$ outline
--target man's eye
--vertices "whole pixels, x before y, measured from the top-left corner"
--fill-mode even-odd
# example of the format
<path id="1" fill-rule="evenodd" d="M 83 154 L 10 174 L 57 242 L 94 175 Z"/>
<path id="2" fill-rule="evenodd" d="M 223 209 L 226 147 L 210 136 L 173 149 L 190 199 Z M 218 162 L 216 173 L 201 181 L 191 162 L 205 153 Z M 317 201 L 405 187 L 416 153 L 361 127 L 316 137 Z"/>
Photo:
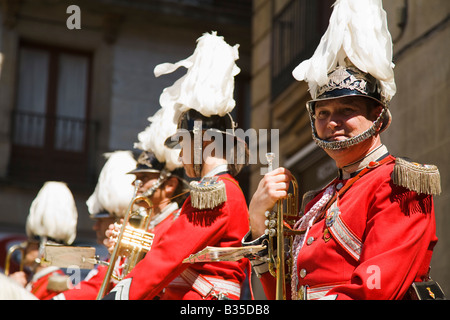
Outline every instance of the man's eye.
<path id="1" fill-rule="evenodd" d="M 145 176 L 139 177 L 138 181 L 139 180 L 141 180 L 143 185 L 147 183 L 149 179 L 148 177 Z"/>
<path id="2" fill-rule="evenodd" d="M 343 114 L 346 115 L 350 115 L 354 113 L 354 109 L 350 108 L 346 108 L 343 110 Z"/>
<path id="3" fill-rule="evenodd" d="M 320 111 L 316 112 L 316 118 L 319 119 L 324 119 L 328 116 L 328 112 L 326 111 Z"/>

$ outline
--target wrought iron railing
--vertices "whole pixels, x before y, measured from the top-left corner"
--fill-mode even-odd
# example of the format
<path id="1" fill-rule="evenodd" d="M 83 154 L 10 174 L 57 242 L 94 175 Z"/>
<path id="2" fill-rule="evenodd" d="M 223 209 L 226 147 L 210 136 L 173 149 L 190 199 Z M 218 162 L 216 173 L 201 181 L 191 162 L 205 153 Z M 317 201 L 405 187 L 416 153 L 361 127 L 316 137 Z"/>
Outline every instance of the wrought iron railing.
<path id="1" fill-rule="evenodd" d="M 45 136 L 46 120 L 46 116 L 37 113 L 29 112 L 23 112 L 17 111 L 13 113 L 13 118 L 12 125 L 13 123 L 12 143 L 13 145 L 42 148 L 44 146 Z"/>
<path id="2" fill-rule="evenodd" d="M 83 152 L 87 151 L 87 141 L 86 137 L 95 126 L 94 122 L 84 120 L 77 118 L 60 116 L 56 117 L 34 112 L 16 111 L 13 114 L 12 124 L 13 122 L 12 144 L 17 146 L 43 148 L 48 146 L 52 149 L 60 151 Z"/>
<path id="3" fill-rule="evenodd" d="M 95 181 L 95 152 L 97 145 L 98 122 L 62 116 L 58 117 L 32 112 L 17 111 L 12 112 L 11 150 L 9 166 L 9 178 L 13 181 L 19 181 L 23 183 L 40 183 L 47 180 L 54 180 L 63 181 L 80 186 L 92 185 Z"/>

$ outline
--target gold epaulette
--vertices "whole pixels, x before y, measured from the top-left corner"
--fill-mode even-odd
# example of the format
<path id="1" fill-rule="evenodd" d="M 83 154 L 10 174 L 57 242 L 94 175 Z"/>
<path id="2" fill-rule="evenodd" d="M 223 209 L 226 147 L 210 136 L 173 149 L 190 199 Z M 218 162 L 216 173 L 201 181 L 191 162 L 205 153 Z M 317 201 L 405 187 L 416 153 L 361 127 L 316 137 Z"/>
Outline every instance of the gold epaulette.
<path id="1" fill-rule="evenodd" d="M 392 175 L 393 183 L 395 184 L 416 192 L 420 194 L 426 194 L 437 195 L 441 193 L 440 176 L 438 168 L 435 165 L 421 164 L 409 161 L 403 158 L 396 158 L 394 169 Z"/>
<path id="2" fill-rule="evenodd" d="M 193 208 L 200 209 L 211 209 L 216 207 L 223 203 L 227 200 L 225 185 L 224 181 L 218 180 L 217 176 L 213 177 L 203 178 L 199 181 L 201 182 L 193 181 L 190 183 L 191 189 L 190 193 L 191 195 L 191 204 Z"/>

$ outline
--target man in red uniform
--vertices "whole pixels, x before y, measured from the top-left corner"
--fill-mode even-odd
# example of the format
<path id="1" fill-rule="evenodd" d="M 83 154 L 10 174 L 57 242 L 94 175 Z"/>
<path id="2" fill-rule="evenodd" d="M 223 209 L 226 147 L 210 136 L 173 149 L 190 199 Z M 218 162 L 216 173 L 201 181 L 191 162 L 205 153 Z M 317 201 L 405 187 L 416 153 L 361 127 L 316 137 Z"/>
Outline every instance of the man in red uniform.
<path id="1" fill-rule="evenodd" d="M 239 299 L 241 286 L 245 278 L 246 261 L 228 262 L 182 263 L 185 259 L 208 246 L 221 247 L 240 247 L 240 241 L 248 230 L 248 218 L 246 201 L 237 181 L 233 178 L 243 166 L 227 159 L 227 154 L 236 149 L 235 144 L 238 140 L 234 135 L 235 124 L 229 112 L 234 108 L 233 91 L 233 82 L 236 71 L 237 47 L 231 47 L 214 33 L 204 35 L 198 41 L 197 49 L 191 57 L 175 65 L 165 64 L 156 68 L 160 71 L 162 66 L 166 69 L 163 73 L 173 72 L 181 64 L 189 69 L 183 81 L 177 81 L 173 87 L 165 89 L 161 98 L 163 109 L 170 108 L 177 115 L 175 119 L 182 134 L 181 149 L 181 157 L 186 174 L 192 178 L 202 178 L 191 183 L 191 193 L 184 203 L 178 217 L 161 235 L 159 240 L 127 277 L 118 284 L 105 299 L 219 299 L 223 298 Z M 205 138 L 204 133 L 217 134 L 216 138 L 228 135 L 234 143 L 225 148 L 223 144 Z M 166 136 L 168 146 L 173 147 L 177 142 Z"/>
<path id="2" fill-rule="evenodd" d="M 34 295 L 37 299 L 50 299 L 59 293 L 68 289 L 71 284 L 67 275 L 60 268 L 53 266 L 46 266 L 41 264 L 45 246 L 49 244 L 55 245 L 60 244 L 70 245 L 75 239 L 78 214 L 73 196 L 66 184 L 62 182 L 48 181 L 43 186 L 36 197 L 33 201 L 30 208 L 30 212 L 27 218 L 26 229 L 28 239 L 23 258 L 23 262 L 25 271 L 19 271 L 12 274 L 10 276 Z"/>
<path id="3" fill-rule="evenodd" d="M 126 174 L 131 170 L 136 169 L 136 162 L 130 151 L 115 151 L 115 152 L 104 154 L 107 159 L 100 173 L 97 185 L 93 193 L 86 202 L 90 216 L 95 222 L 93 229 L 96 233 L 97 239 L 97 243 L 103 245 L 105 238 L 105 232 L 111 224 L 123 217 L 133 194 L 133 189 L 131 185 L 134 179 L 132 175 Z M 96 268 L 92 269 L 85 278 L 74 287 L 54 297 L 53 300 L 91 300 L 95 299 L 99 291 L 107 270 L 107 266 L 103 265 L 97 265 Z"/>
<path id="4" fill-rule="evenodd" d="M 435 233 L 435 220 L 432 194 L 440 193 L 439 172 L 435 166 L 417 164 L 392 156 L 381 142 L 380 133 L 389 126 L 391 119 L 387 106 L 395 91 L 391 59 L 392 51 L 379 42 L 372 51 L 350 44 L 351 50 L 343 44 L 333 63 L 329 64 L 332 47 L 339 48 L 338 38 L 351 31 L 352 20 L 374 21 L 383 28 L 368 43 L 381 39 L 391 42 L 380 1 L 365 0 L 361 1 L 341 1 L 336 4 L 330 20 L 330 25 L 313 58 L 302 63 L 293 73 L 297 79 L 308 81 L 313 100 L 307 103 L 313 131 L 313 138 L 335 162 L 339 170 L 338 177 L 321 190 L 308 193 L 304 198 L 305 205 L 302 217 L 294 227 L 302 233 L 295 237 L 293 245 L 293 265 L 291 283 L 287 285 L 287 297 L 294 299 L 401 299 L 408 298 L 408 292 L 413 282 L 427 281 L 432 252 L 437 240 Z M 263 244 L 270 231 L 265 231 L 265 212 L 271 210 L 276 201 L 286 196 L 292 174 L 286 168 L 279 168 L 265 175 L 251 201 L 249 208 L 251 230 L 243 244 Z M 270 300 L 275 298 L 275 279 L 267 271 L 267 264 L 263 258 L 254 262 L 254 269 L 261 279 L 266 295 Z M 318 79 L 323 75 L 318 73 L 319 66 L 325 66 L 325 81 Z M 428 291 L 429 297 L 436 298 L 439 294 L 434 287 Z M 365 35 L 370 37 L 370 22 Z M 353 8 L 352 13 L 346 11 L 348 7 Z M 342 19 L 336 24 L 337 15 Z M 367 57 L 364 50 L 373 56 Z"/>

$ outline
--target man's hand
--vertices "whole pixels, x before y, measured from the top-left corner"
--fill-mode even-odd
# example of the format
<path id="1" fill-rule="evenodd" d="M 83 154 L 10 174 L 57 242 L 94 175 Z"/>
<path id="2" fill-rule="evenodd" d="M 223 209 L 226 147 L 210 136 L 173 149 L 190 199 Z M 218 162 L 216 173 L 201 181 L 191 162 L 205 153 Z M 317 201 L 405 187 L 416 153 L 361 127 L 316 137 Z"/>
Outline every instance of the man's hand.
<path id="1" fill-rule="evenodd" d="M 281 167 L 266 174 L 260 182 L 257 189 L 252 198 L 249 207 L 250 226 L 252 231 L 252 239 L 255 239 L 261 236 L 264 232 L 266 228 L 265 223 L 266 218 L 264 213 L 268 210 L 271 210 L 278 200 L 285 198 L 287 196 L 292 176 L 289 170 Z"/>
<path id="2" fill-rule="evenodd" d="M 108 228 L 105 232 L 105 234 L 106 238 L 104 239 L 103 244 L 105 245 L 111 255 L 112 253 L 115 245 L 117 241 L 118 234 L 120 233 L 121 225 L 122 223 L 123 225 L 123 219 L 121 219 L 120 222 L 121 224 L 116 223 L 112 224 L 110 224 Z"/>

